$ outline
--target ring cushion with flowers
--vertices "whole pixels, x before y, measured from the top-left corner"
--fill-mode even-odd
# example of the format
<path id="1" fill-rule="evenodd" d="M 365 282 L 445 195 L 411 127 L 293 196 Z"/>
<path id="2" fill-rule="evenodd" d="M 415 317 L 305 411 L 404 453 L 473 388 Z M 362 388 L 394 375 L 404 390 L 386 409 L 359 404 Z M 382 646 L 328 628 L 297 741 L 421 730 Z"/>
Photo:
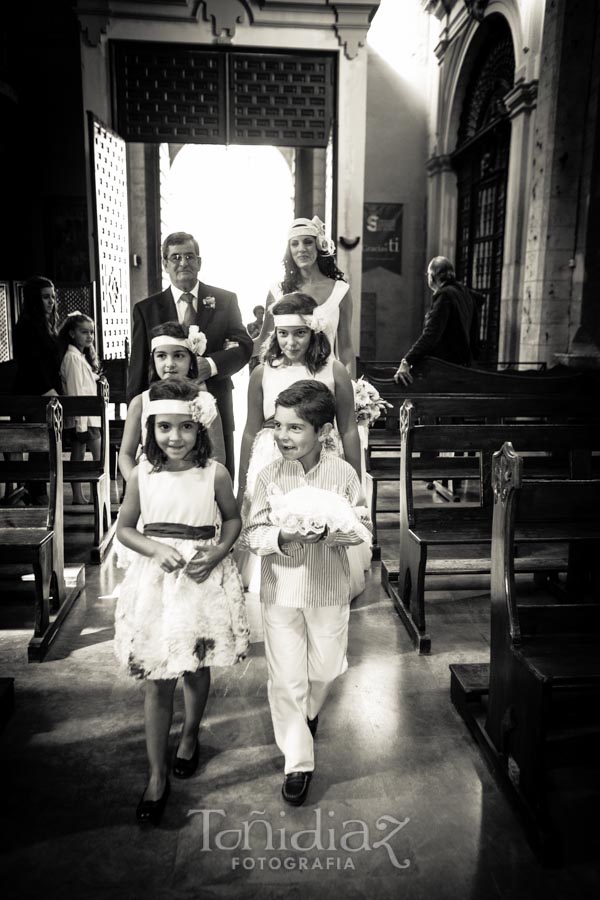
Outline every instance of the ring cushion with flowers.
<path id="1" fill-rule="evenodd" d="M 309 486 L 296 488 L 284 494 L 275 484 L 269 487 L 269 500 L 271 508 L 270 517 L 271 522 L 286 531 L 299 533 L 305 535 L 323 532 L 326 528 L 331 532 L 354 533 L 364 541 L 370 543 L 371 539 L 370 531 L 358 520 L 358 515 L 367 514 L 367 509 L 360 507 L 353 508 L 345 497 L 335 492 Z"/>

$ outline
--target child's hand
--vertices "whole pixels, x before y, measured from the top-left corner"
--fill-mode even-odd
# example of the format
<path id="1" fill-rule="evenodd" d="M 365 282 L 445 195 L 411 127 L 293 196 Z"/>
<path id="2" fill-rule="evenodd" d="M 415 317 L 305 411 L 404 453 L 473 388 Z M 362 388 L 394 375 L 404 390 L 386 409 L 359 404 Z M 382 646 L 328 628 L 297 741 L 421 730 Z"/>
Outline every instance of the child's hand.
<path id="1" fill-rule="evenodd" d="M 156 548 L 152 554 L 152 558 L 165 572 L 170 573 L 177 570 L 185 565 L 185 561 L 181 554 L 174 548 L 164 544 L 156 542 Z"/>
<path id="2" fill-rule="evenodd" d="M 193 580 L 197 583 L 201 583 L 207 579 L 213 569 L 223 558 L 223 551 L 216 546 L 207 546 L 199 550 L 187 565 L 185 573 Z"/>

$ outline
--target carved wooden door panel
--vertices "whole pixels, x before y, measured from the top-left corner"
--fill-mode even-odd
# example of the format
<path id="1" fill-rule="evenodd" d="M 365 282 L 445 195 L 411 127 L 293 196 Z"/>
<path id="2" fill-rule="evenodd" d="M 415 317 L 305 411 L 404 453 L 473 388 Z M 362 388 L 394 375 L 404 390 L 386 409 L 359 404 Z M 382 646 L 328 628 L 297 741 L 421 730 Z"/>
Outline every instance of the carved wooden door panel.
<path id="1" fill-rule="evenodd" d="M 94 202 L 93 222 L 95 245 L 95 260 L 97 292 L 96 317 L 96 343 L 99 356 L 106 359 L 122 358 L 126 356 L 125 342 L 129 340 L 130 324 L 129 257 L 126 150 L 126 142 L 89 112 L 89 127 L 92 164 L 92 194 Z"/>

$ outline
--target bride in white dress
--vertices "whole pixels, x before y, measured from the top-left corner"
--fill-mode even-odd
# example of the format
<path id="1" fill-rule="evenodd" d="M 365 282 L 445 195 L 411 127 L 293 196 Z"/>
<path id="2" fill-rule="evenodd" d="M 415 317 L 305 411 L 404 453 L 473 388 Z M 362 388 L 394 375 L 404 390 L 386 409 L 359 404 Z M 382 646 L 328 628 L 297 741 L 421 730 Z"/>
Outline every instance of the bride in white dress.
<path id="1" fill-rule="evenodd" d="M 273 319 L 270 308 L 282 295 L 298 291 L 312 296 L 319 306 L 320 316 L 325 320 L 324 329 L 335 355 L 346 367 L 351 375 L 354 358 L 351 336 L 351 329 L 353 305 L 349 286 L 335 262 L 335 245 L 325 236 L 325 225 L 315 216 L 312 220 L 301 218 L 294 221 L 288 233 L 288 241 L 283 261 L 283 278 L 279 284 L 271 288 L 267 299 L 265 313 L 260 333 L 254 342 L 253 356 L 258 356 L 263 344 L 273 329 Z"/>
<path id="2" fill-rule="evenodd" d="M 333 355 L 344 365 L 351 375 L 355 356 L 352 345 L 351 330 L 353 305 L 350 289 L 335 261 L 335 244 L 326 236 L 324 223 L 316 216 L 311 220 L 302 217 L 294 220 L 288 233 L 288 241 L 283 260 L 284 273 L 281 282 L 270 290 L 267 300 L 263 322 L 260 333 L 254 342 L 253 356 L 257 356 L 275 326 L 270 308 L 282 295 L 297 292 L 308 294 L 317 302 L 320 322 L 331 346 Z M 353 585 L 353 597 L 361 593 L 365 585 L 364 572 L 370 568 L 371 550 L 367 544 L 348 547 Z M 359 427 L 361 443 L 361 480 L 368 506 L 371 493 L 365 469 L 366 441 L 364 430 Z"/>

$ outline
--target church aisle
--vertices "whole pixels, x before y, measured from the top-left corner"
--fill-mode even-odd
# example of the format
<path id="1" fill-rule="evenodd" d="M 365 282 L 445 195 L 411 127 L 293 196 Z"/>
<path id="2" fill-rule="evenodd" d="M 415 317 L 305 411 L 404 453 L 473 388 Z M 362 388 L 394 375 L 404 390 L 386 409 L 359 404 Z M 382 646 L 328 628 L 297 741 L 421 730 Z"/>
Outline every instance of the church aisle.
<path id="1" fill-rule="evenodd" d="M 253 631 L 251 656 L 239 666 L 222 672 L 213 669 L 213 686 L 200 736 L 202 763 L 190 781 L 171 780 L 172 791 L 160 828 L 141 831 L 133 815 L 145 782 L 142 685 L 119 675 L 112 654 L 114 600 L 121 575 L 111 554 L 101 567 L 87 566 L 87 585 L 44 663 L 26 664 L 26 633 L 0 632 L 1 673 L 15 675 L 16 712 L 0 739 L 2 783 L 2 882 L 13 885 L 6 897 L 58 897 L 163 900 L 211 898 L 389 898 L 573 900 L 597 895 L 598 873 L 584 866 L 549 872 L 538 866 L 509 807 L 449 700 L 449 662 L 486 659 L 487 601 L 481 588 L 430 592 L 432 632 L 437 636 L 432 656 L 417 657 L 379 582 L 379 566 L 373 565 L 366 592 L 352 605 L 348 673 L 338 681 L 321 716 L 317 741 L 317 766 L 306 805 L 295 810 L 281 801 L 282 760 L 273 742 L 266 692 L 265 667 L 257 597 L 248 596 Z M 181 724 L 182 699 L 178 692 L 171 744 L 174 753 Z"/>

